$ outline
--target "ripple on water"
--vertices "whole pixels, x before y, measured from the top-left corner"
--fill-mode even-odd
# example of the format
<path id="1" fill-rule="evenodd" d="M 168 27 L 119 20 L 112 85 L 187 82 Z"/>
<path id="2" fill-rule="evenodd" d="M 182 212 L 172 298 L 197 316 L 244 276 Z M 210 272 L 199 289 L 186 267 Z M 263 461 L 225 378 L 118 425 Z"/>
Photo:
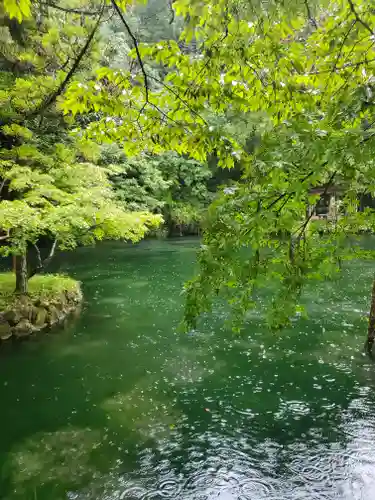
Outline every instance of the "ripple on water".
<path id="1" fill-rule="evenodd" d="M 248 333 L 236 338 L 217 327 L 228 318 L 227 310 L 219 305 L 212 316 L 206 316 L 200 329 L 181 336 L 176 331 L 179 287 L 183 281 L 179 271 L 185 264 L 179 252 L 150 252 L 146 268 L 138 259 L 140 249 L 128 267 L 128 254 L 117 268 L 118 280 L 107 279 L 115 269 L 101 269 L 101 290 L 96 279 L 90 286 L 95 289 L 88 315 L 90 335 L 83 336 L 76 346 L 60 350 L 59 362 L 74 356 L 74 363 L 96 363 L 102 379 L 108 376 L 108 390 L 95 392 L 97 382 L 82 367 L 82 374 L 92 386 L 95 411 L 77 414 L 77 422 L 84 422 L 94 414 L 94 429 L 101 426 L 104 418 L 117 440 L 112 463 L 95 464 L 104 436 L 94 430 L 80 429 L 55 432 L 54 425 L 45 434 L 38 434 L 10 451 L 11 476 L 26 499 L 32 497 L 35 476 L 41 485 L 50 482 L 68 484 L 72 477 L 77 480 L 66 498 L 79 500 L 375 500 L 375 416 L 373 366 L 363 362 L 357 350 L 362 343 L 357 334 L 358 321 L 363 309 L 362 290 L 354 293 L 351 286 L 363 287 L 359 280 L 349 280 L 332 295 L 326 284 L 309 296 L 310 319 L 299 322 L 276 337 L 267 333 L 255 313 L 250 313 Z M 30 407 L 22 407 L 25 420 L 35 419 L 45 402 L 40 398 Z M 79 400 L 82 396 L 72 378 L 67 377 L 66 392 Z M 117 350 L 126 361 L 121 366 L 121 377 L 113 368 L 112 353 L 117 356 Z M 77 486 L 88 475 L 91 482 L 84 490 Z M 38 373 L 37 366 L 31 364 L 25 372 Z M 15 387 L 14 395 L 25 385 L 23 376 L 22 385 Z M 46 498 L 42 489 L 40 498 Z"/>
<path id="2" fill-rule="evenodd" d="M 177 473 L 167 460 L 154 463 L 151 455 L 145 454 L 143 458 L 144 464 L 131 474 L 132 479 L 112 475 L 110 483 L 105 486 L 106 495 L 95 495 L 96 500 L 267 500 L 375 500 L 375 447 L 372 434 L 365 427 L 357 428 L 357 434 L 354 439 L 352 429 L 347 443 L 318 444 L 313 446 L 303 443 L 281 446 L 268 440 L 254 446 L 241 440 L 229 442 L 226 437 L 206 435 L 206 441 L 210 442 L 211 453 L 204 458 L 193 450 L 186 457 L 186 461 Z M 91 487 L 87 494 L 77 494 L 77 500 L 88 500 L 93 498 Z M 361 453 L 365 435 L 372 440 L 366 443 L 364 457 Z"/>

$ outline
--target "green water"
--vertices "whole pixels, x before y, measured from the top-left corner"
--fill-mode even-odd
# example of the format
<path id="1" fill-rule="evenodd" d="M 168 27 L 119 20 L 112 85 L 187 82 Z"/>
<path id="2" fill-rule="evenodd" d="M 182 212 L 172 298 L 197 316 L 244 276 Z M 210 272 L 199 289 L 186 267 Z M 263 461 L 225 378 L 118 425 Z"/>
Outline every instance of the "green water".
<path id="1" fill-rule="evenodd" d="M 366 325 L 360 317 L 366 312 L 373 266 L 361 263 L 351 265 L 339 281 L 309 291 L 306 296 L 311 318 L 294 323 L 294 327 L 275 337 L 265 330 L 259 317 L 254 313 L 242 337 L 236 337 L 220 328 L 226 312 L 219 308 L 212 317 L 205 319 L 199 331 L 182 334 L 177 331 L 183 298 L 180 294 L 182 282 L 193 273 L 197 242 L 192 239 L 163 242 L 146 242 L 138 246 L 104 245 L 96 249 L 84 249 L 60 259 L 55 270 L 66 271 L 83 281 L 86 303 L 81 317 L 64 330 L 0 350 L 0 496 L 5 499 L 150 500 L 263 500 L 375 500 L 375 368 L 361 353 Z"/>

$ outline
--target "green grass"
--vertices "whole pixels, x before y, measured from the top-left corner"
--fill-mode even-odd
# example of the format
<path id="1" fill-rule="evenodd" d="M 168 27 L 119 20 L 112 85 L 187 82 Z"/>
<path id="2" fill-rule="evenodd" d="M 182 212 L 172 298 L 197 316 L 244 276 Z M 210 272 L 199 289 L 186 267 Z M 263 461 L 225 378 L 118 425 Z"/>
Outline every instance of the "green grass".
<path id="1" fill-rule="evenodd" d="M 37 275 L 29 280 L 29 296 L 32 302 L 38 299 L 43 300 L 53 300 L 59 297 L 60 294 L 65 291 L 69 291 L 78 292 L 80 288 L 79 282 L 65 275 L 51 274 L 44 274 L 42 275 Z M 8 308 L 18 299 L 14 292 L 15 288 L 15 275 L 12 273 L 0 273 L 0 311 Z"/>

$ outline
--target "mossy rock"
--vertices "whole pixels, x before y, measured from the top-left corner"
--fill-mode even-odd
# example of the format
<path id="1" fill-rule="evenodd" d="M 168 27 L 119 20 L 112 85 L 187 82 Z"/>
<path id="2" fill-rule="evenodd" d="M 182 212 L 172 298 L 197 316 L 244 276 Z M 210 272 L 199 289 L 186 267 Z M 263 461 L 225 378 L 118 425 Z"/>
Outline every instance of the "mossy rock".
<path id="1" fill-rule="evenodd" d="M 27 337 L 31 335 L 35 330 L 31 322 L 27 319 L 23 319 L 13 328 L 13 332 L 16 337 L 21 338 Z"/>
<path id="2" fill-rule="evenodd" d="M 71 278 L 61 275 L 41 275 L 33 277 L 29 282 L 29 295 L 20 296 L 14 293 L 15 278 L 13 273 L 0 273 L 0 340 L 4 340 L 12 336 L 20 338 L 27 337 L 33 333 L 61 323 L 73 313 L 79 314 L 80 304 L 83 298 L 79 283 Z"/>
<path id="3" fill-rule="evenodd" d="M 30 302 L 28 304 L 24 303 L 18 303 L 14 305 L 13 309 L 4 312 L 3 315 L 6 321 L 12 326 L 17 325 L 22 319 L 26 319 L 31 320 L 32 316 L 33 308 Z"/>
<path id="4" fill-rule="evenodd" d="M 32 322 L 36 327 L 41 328 L 47 324 L 47 319 L 48 313 L 46 309 L 42 307 L 34 307 L 33 310 Z"/>
<path id="5" fill-rule="evenodd" d="M 19 309 L 15 309 L 13 310 L 9 310 L 4 312 L 3 315 L 4 319 L 8 322 L 13 326 L 17 324 L 22 318 L 22 317 L 21 313 Z"/>
<path id="6" fill-rule="evenodd" d="M 52 305 L 57 309 L 60 311 L 64 311 L 67 307 L 68 302 L 65 293 L 62 293 L 58 298 L 58 299 L 53 301 Z"/>
<path id="7" fill-rule="evenodd" d="M 68 290 L 65 292 L 65 296 L 68 302 L 73 303 L 77 303 L 81 301 L 82 299 L 82 294 L 78 291 L 72 291 Z"/>
<path id="8" fill-rule="evenodd" d="M 27 319 L 30 321 L 32 320 L 33 308 L 33 304 L 29 301 L 30 302 L 26 303 L 19 308 L 19 311 L 22 317 L 22 319 Z"/>
<path id="9" fill-rule="evenodd" d="M 47 317 L 47 323 L 51 326 L 55 325 L 56 324 L 62 319 L 62 315 L 60 311 L 53 305 L 49 305 Z"/>

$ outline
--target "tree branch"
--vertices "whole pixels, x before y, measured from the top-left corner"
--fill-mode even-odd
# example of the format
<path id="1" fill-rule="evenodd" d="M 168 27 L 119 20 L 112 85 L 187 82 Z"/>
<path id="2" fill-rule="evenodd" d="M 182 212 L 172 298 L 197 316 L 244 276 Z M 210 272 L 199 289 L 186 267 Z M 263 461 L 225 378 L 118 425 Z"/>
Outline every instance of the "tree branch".
<path id="1" fill-rule="evenodd" d="M 308 224 L 313 216 L 313 211 L 312 211 L 305 221 L 293 234 L 299 233 L 297 239 L 298 243 L 299 242 Z M 322 197 L 326 195 L 328 191 L 328 190 L 332 183 L 338 171 L 334 171 L 332 175 L 330 177 L 321 196 Z"/>
<path id="2" fill-rule="evenodd" d="M 169 20 L 169 24 L 171 25 L 174 21 L 175 17 L 175 12 L 173 8 L 173 1 L 175 0 L 169 0 L 168 3 L 169 8 L 170 10 L 171 16 Z"/>
<path id="3" fill-rule="evenodd" d="M 186 95 L 191 89 L 195 84 L 200 76 L 205 70 L 208 66 L 210 64 L 213 52 L 217 50 L 219 45 L 228 37 L 229 33 L 228 25 L 226 25 L 225 30 L 220 39 L 212 44 L 206 52 L 207 52 L 207 58 L 205 62 L 200 69 L 197 74 L 196 74 L 194 79 L 186 89 L 184 94 Z"/>
<path id="4" fill-rule="evenodd" d="M 358 67 L 364 64 L 368 64 L 375 61 L 375 58 L 372 58 L 367 60 L 365 59 L 354 63 L 346 63 L 341 66 L 335 67 L 334 70 L 335 72 L 349 68 L 354 67 Z M 315 71 L 311 71 L 304 74 L 306 75 L 318 75 L 326 73 L 333 73 L 332 68 L 328 69 L 326 69 Z"/>
<path id="5" fill-rule="evenodd" d="M 40 250 L 37 244 L 33 244 L 34 247 L 36 252 L 38 264 L 28 275 L 29 279 L 33 277 L 35 275 L 44 271 L 51 261 L 54 256 L 57 246 L 58 241 L 59 240 L 55 239 L 52 245 L 49 253 L 47 257 L 43 260 L 42 261 Z"/>
<path id="6" fill-rule="evenodd" d="M 5 178 L 4 178 L 1 183 L 0 186 L 0 200 L 1 198 L 1 194 L 3 190 L 7 179 Z"/>
<path id="7" fill-rule="evenodd" d="M 353 0 L 347 0 L 349 4 L 351 12 L 359 23 L 368 31 L 373 35 L 374 33 L 369 24 L 361 18 L 357 12 L 353 2 Z"/>
<path id="8" fill-rule="evenodd" d="M 34 247 L 36 251 L 38 264 L 37 268 L 41 268 L 43 267 L 43 263 L 42 262 L 40 250 L 37 244 L 33 244 Z"/>
<path id="9" fill-rule="evenodd" d="M 0 241 L 3 241 L 9 238 L 10 236 L 10 230 L 7 230 L 6 234 L 2 236 L 0 236 Z"/>
<path id="10" fill-rule="evenodd" d="M 74 62 L 72 67 L 67 74 L 65 78 L 56 91 L 46 98 L 42 104 L 32 112 L 25 117 L 27 118 L 31 118 L 36 116 L 43 112 L 52 104 L 56 101 L 57 97 L 63 93 L 66 87 L 73 76 L 77 70 L 79 65 L 86 53 L 96 33 L 100 23 L 104 8 L 104 3 L 103 5 L 99 17 L 84 46 L 82 48 L 80 52 Z"/>
<path id="11" fill-rule="evenodd" d="M 294 192 L 290 193 L 288 192 L 284 192 L 269 204 L 266 208 L 266 210 L 268 210 L 273 207 L 273 206 L 284 198 L 289 195 L 293 195 L 295 194 Z M 314 174 L 314 171 L 311 171 L 299 181 L 302 183 L 306 181 L 306 180 Z"/>
<path id="12" fill-rule="evenodd" d="M 63 12 L 82 15 L 91 16 L 95 16 L 101 12 L 99 11 L 92 11 L 69 8 L 62 7 L 58 5 L 53 2 L 40 2 L 41 4 Z"/>
<path id="13" fill-rule="evenodd" d="M 118 6 L 115 0 L 111 0 L 111 2 L 125 28 L 133 43 L 134 47 L 141 70 L 143 75 L 145 91 L 145 104 L 149 103 L 149 89 L 148 76 L 146 71 L 144 65 L 139 49 L 139 45 L 137 40 L 125 18 L 122 12 Z M 142 108 L 141 112 L 144 109 Z"/>
<path id="14" fill-rule="evenodd" d="M 331 71 L 332 74 L 334 72 L 336 68 L 342 53 L 343 48 L 352 30 L 356 23 L 356 21 L 353 21 L 350 25 L 348 30 L 344 36 L 342 41 L 340 45 L 339 51 L 333 67 Z"/>
<path id="15" fill-rule="evenodd" d="M 190 112 L 198 118 L 199 118 L 207 125 L 208 125 L 207 121 L 196 111 L 190 106 L 188 102 L 184 99 L 171 87 L 158 78 L 153 76 L 150 76 L 151 79 L 159 83 L 167 90 L 173 94 L 177 99 L 181 101 Z"/>
<path id="16" fill-rule="evenodd" d="M 317 23 L 315 19 L 312 15 L 311 10 L 309 5 L 308 0 L 304 0 L 305 6 L 306 6 L 307 14 L 309 20 L 312 25 L 316 28 L 318 28 L 318 27 Z"/>
<path id="17" fill-rule="evenodd" d="M 353 20 L 350 25 L 350 26 L 348 30 L 344 36 L 342 41 L 336 58 L 332 68 L 330 72 L 330 75 L 334 73 L 336 69 L 342 53 L 343 48 L 352 30 L 358 21 L 354 20 Z M 331 79 L 327 78 L 327 81 L 323 92 L 321 98 L 321 100 L 323 100 L 328 89 L 329 84 Z"/>

